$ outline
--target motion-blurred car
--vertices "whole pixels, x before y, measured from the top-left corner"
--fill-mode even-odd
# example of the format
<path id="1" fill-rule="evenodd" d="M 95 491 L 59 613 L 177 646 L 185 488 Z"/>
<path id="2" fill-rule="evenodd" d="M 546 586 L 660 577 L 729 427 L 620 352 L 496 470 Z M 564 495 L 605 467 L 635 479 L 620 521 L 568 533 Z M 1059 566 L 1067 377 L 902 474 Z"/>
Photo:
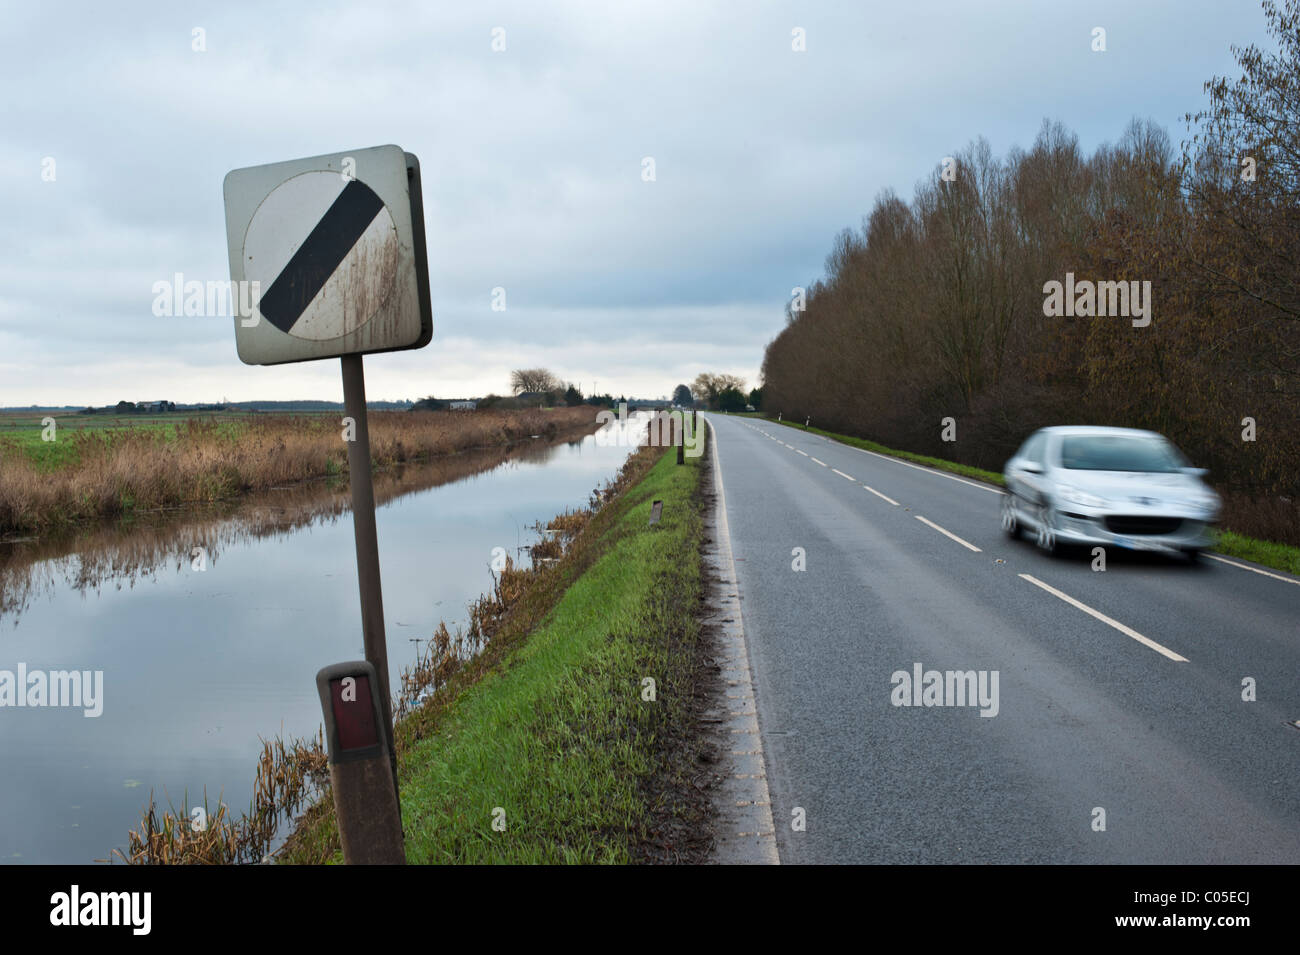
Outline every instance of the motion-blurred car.
<path id="1" fill-rule="evenodd" d="M 1012 539 L 1031 531 L 1040 549 L 1053 555 L 1064 545 L 1112 546 L 1133 550 L 1181 553 L 1194 562 L 1213 542 L 1212 528 L 1219 518 L 1221 500 L 1203 480 L 1206 470 L 1192 467 L 1174 445 L 1158 433 L 1127 428 L 1074 426 L 1044 428 L 1031 435 L 1005 466 L 1006 491 L 1002 505 L 1002 528 Z"/>

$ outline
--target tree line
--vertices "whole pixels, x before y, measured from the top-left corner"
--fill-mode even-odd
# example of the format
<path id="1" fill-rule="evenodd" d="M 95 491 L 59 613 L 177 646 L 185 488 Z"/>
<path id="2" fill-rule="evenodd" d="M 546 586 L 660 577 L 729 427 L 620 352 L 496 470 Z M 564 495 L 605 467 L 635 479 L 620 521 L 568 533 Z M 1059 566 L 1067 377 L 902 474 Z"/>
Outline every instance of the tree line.
<path id="1" fill-rule="evenodd" d="M 1300 545 L 1300 404 L 1300 11 L 1300 0 L 1262 3 L 1275 50 L 1231 48 L 1243 75 L 1205 82 L 1206 108 L 1188 116 L 1188 136 L 1176 150 L 1167 132 L 1151 121 L 1132 120 L 1116 143 L 1085 154 L 1076 136 L 1059 123 L 1045 121 L 1031 147 L 997 158 L 982 138 L 940 164 L 907 203 L 891 191 L 880 195 L 859 231 L 845 229 L 835 240 L 823 278 L 791 297 L 785 327 L 767 347 L 762 370 L 764 409 L 891 445 L 997 470 L 1029 433 L 1042 425 L 1078 423 L 1140 427 L 1163 432 L 1210 473 L 1225 498 L 1225 524 L 1243 533 Z"/>

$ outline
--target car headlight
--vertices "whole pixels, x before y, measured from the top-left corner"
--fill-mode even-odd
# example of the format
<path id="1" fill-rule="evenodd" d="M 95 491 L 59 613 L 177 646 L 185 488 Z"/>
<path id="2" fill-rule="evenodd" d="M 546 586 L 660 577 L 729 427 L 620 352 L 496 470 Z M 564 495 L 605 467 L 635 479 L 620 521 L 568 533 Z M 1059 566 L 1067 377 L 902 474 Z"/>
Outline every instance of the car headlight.
<path id="1" fill-rule="evenodd" d="M 1108 501 L 1102 498 L 1077 488 L 1069 486 L 1062 486 L 1059 490 L 1060 500 L 1086 507 L 1101 508 L 1108 506 Z"/>

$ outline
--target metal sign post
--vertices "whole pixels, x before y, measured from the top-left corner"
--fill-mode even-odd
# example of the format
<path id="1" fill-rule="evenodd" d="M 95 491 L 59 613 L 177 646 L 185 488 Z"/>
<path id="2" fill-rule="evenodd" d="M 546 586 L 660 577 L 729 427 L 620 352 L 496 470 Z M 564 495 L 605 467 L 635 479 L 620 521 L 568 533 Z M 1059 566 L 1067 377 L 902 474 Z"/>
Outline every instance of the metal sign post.
<path id="1" fill-rule="evenodd" d="M 271 365 L 340 357 L 345 409 L 353 427 L 348 454 L 365 659 L 373 671 L 346 676 L 373 696 L 375 719 L 381 723 L 365 746 L 365 769 L 358 769 L 356 749 L 334 739 L 334 720 L 346 729 L 356 712 L 347 708 L 324 713 L 331 730 L 331 759 L 347 751 L 335 780 L 335 803 L 341 831 L 350 826 L 353 849 L 348 861 L 389 861 L 399 856 L 402 837 L 379 561 L 362 355 L 424 347 L 432 338 L 432 319 L 419 161 L 393 144 L 233 170 L 225 177 L 224 194 L 237 352 L 246 364 Z M 392 802 L 374 797 L 375 785 L 392 792 Z M 373 852 L 358 845 L 383 844 Z M 382 755 L 383 772 L 374 765 Z"/>
<path id="2" fill-rule="evenodd" d="M 355 424 L 354 440 L 348 442 L 348 452 L 352 507 L 365 656 L 366 660 L 374 666 L 384 722 L 388 730 L 388 744 L 394 791 L 398 791 L 396 757 L 392 734 L 391 700 L 379 561 L 362 354 L 349 354 L 341 357 L 345 413 Z"/>

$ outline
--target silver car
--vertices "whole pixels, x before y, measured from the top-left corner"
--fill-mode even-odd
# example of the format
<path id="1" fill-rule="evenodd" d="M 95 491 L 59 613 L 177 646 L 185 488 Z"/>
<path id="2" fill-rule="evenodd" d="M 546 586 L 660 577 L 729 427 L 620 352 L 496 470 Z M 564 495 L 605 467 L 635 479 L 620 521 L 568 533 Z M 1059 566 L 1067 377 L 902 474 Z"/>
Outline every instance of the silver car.
<path id="1" fill-rule="evenodd" d="M 1094 545 L 1183 554 L 1193 561 L 1213 543 L 1212 527 L 1218 520 L 1222 501 L 1203 480 L 1206 470 L 1192 467 L 1174 445 L 1158 433 L 1123 427 L 1047 427 L 1032 434 L 1005 466 L 1006 493 L 1002 505 L 1002 527 L 1012 539 L 1031 531 L 1041 549 L 1051 555 L 1064 545 Z"/>

